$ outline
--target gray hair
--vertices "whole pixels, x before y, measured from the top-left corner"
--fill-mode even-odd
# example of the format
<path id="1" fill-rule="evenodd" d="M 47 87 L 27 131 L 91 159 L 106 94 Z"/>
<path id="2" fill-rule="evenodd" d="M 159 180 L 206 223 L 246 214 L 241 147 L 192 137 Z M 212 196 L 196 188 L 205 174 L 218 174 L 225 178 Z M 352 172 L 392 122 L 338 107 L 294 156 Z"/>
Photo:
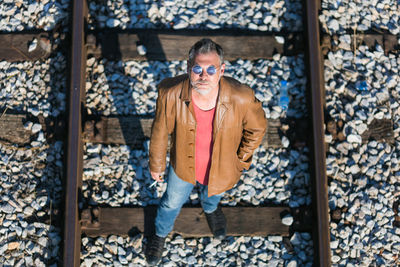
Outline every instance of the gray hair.
<path id="1" fill-rule="evenodd" d="M 194 64 L 194 59 L 196 55 L 201 54 L 206 54 L 212 52 L 216 52 L 220 59 L 220 62 L 222 65 L 223 61 L 223 51 L 222 47 L 208 38 L 203 38 L 194 44 L 189 51 L 189 56 L 188 65 L 191 66 Z"/>

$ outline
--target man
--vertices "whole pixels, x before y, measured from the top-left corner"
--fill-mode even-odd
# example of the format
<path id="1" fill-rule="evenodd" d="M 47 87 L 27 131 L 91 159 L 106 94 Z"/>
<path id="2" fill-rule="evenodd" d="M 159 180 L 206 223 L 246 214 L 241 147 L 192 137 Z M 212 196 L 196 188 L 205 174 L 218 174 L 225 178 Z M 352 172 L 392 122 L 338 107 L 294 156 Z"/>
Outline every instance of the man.
<path id="1" fill-rule="evenodd" d="M 248 169 L 251 163 L 253 151 L 259 146 L 266 131 L 267 123 L 261 103 L 255 98 L 253 90 L 247 86 L 240 83 L 232 78 L 224 77 L 225 65 L 223 61 L 223 51 L 221 47 L 209 39 L 201 39 L 189 51 L 187 74 L 163 80 L 158 87 L 158 95 L 155 118 L 152 127 L 149 155 L 149 166 L 152 178 L 159 182 L 163 181 L 162 174 L 166 167 L 166 157 L 168 142 L 168 135 L 171 134 L 170 163 L 168 173 L 167 188 L 161 200 L 155 221 L 155 234 L 149 241 L 146 251 L 147 262 L 151 265 L 157 264 L 161 258 L 166 236 L 172 231 L 175 220 L 195 185 L 199 186 L 201 204 L 205 213 L 211 231 L 216 238 L 223 239 L 226 234 L 226 221 L 221 209 L 218 205 L 225 191 L 231 189 L 238 181 L 243 169 Z"/>

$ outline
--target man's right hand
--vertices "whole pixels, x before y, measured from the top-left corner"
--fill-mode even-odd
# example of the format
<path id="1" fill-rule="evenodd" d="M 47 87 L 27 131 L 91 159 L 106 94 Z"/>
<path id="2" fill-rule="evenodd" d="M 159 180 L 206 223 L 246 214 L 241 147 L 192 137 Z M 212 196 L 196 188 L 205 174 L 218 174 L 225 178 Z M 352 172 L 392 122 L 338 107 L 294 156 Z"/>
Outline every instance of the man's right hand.
<path id="1" fill-rule="evenodd" d="M 159 172 L 154 172 L 150 171 L 152 178 L 158 182 L 162 182 L 164 181 L 163 177 L 163 173 Z"/>

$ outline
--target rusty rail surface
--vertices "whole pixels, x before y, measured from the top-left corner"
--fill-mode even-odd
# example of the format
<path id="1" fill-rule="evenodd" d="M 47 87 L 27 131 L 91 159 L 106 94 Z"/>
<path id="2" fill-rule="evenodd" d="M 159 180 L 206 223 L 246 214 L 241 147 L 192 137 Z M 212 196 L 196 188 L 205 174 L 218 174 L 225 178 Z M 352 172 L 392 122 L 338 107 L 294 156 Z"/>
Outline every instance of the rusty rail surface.
<path id="1" fill-rule="evenodd" d="M 83 158 L 82 137 L 81 135 L 82 131 L 82 109 L 85 92 L 86 54 L 86 49 L 84 45 L 85 35 L 84 36 L 85 18 L 87 15 L 87 5 L 86 0 L 73 0 L 73 10 L 71 26 L 72 40 L 72 44 L 70 58 L 69 62 L 70 66 L 69 103 L 68 140 L 66 151 L 67 161 L 66 171 L 65 190 L 64 236 L 63 251 L 63 266 L 80 266 L 81 231 L 79 221 L 79 217 L 78 196 L 82 178 L 82 162 Z"/>
<path id="2" fill-rule="evenodd" d="M 328 213 L 328 197 L 326 167 L 326 156 L 324 138 L 324 91 L 323 60 L 320 43 L 320 30 L 318 16 L 320 0 L 307 0 L 305 4 L 305 10 L 304 15 L 306 40 L 307 40 L 305 53 L 308 67 L 308 95 L 309 103 L 308 103 L 312 128 L 311 159 L 312 157 L 311 172 L 313 213 L 315 225 L 313 227 L 314 261 L 314 266 L 331 267 L 330 250 L 329 218 Z"/>

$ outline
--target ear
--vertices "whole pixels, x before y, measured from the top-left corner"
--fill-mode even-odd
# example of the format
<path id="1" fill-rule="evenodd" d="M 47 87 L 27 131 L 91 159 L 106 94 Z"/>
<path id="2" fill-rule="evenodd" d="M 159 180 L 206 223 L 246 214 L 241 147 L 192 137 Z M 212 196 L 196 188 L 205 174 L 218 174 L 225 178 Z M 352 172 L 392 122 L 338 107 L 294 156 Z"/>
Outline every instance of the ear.
<path id="1" fill-rule="evenodd" d="M 225 68 L 225 63 L 221 64 L 221 75 L 224 74 Z"/>

